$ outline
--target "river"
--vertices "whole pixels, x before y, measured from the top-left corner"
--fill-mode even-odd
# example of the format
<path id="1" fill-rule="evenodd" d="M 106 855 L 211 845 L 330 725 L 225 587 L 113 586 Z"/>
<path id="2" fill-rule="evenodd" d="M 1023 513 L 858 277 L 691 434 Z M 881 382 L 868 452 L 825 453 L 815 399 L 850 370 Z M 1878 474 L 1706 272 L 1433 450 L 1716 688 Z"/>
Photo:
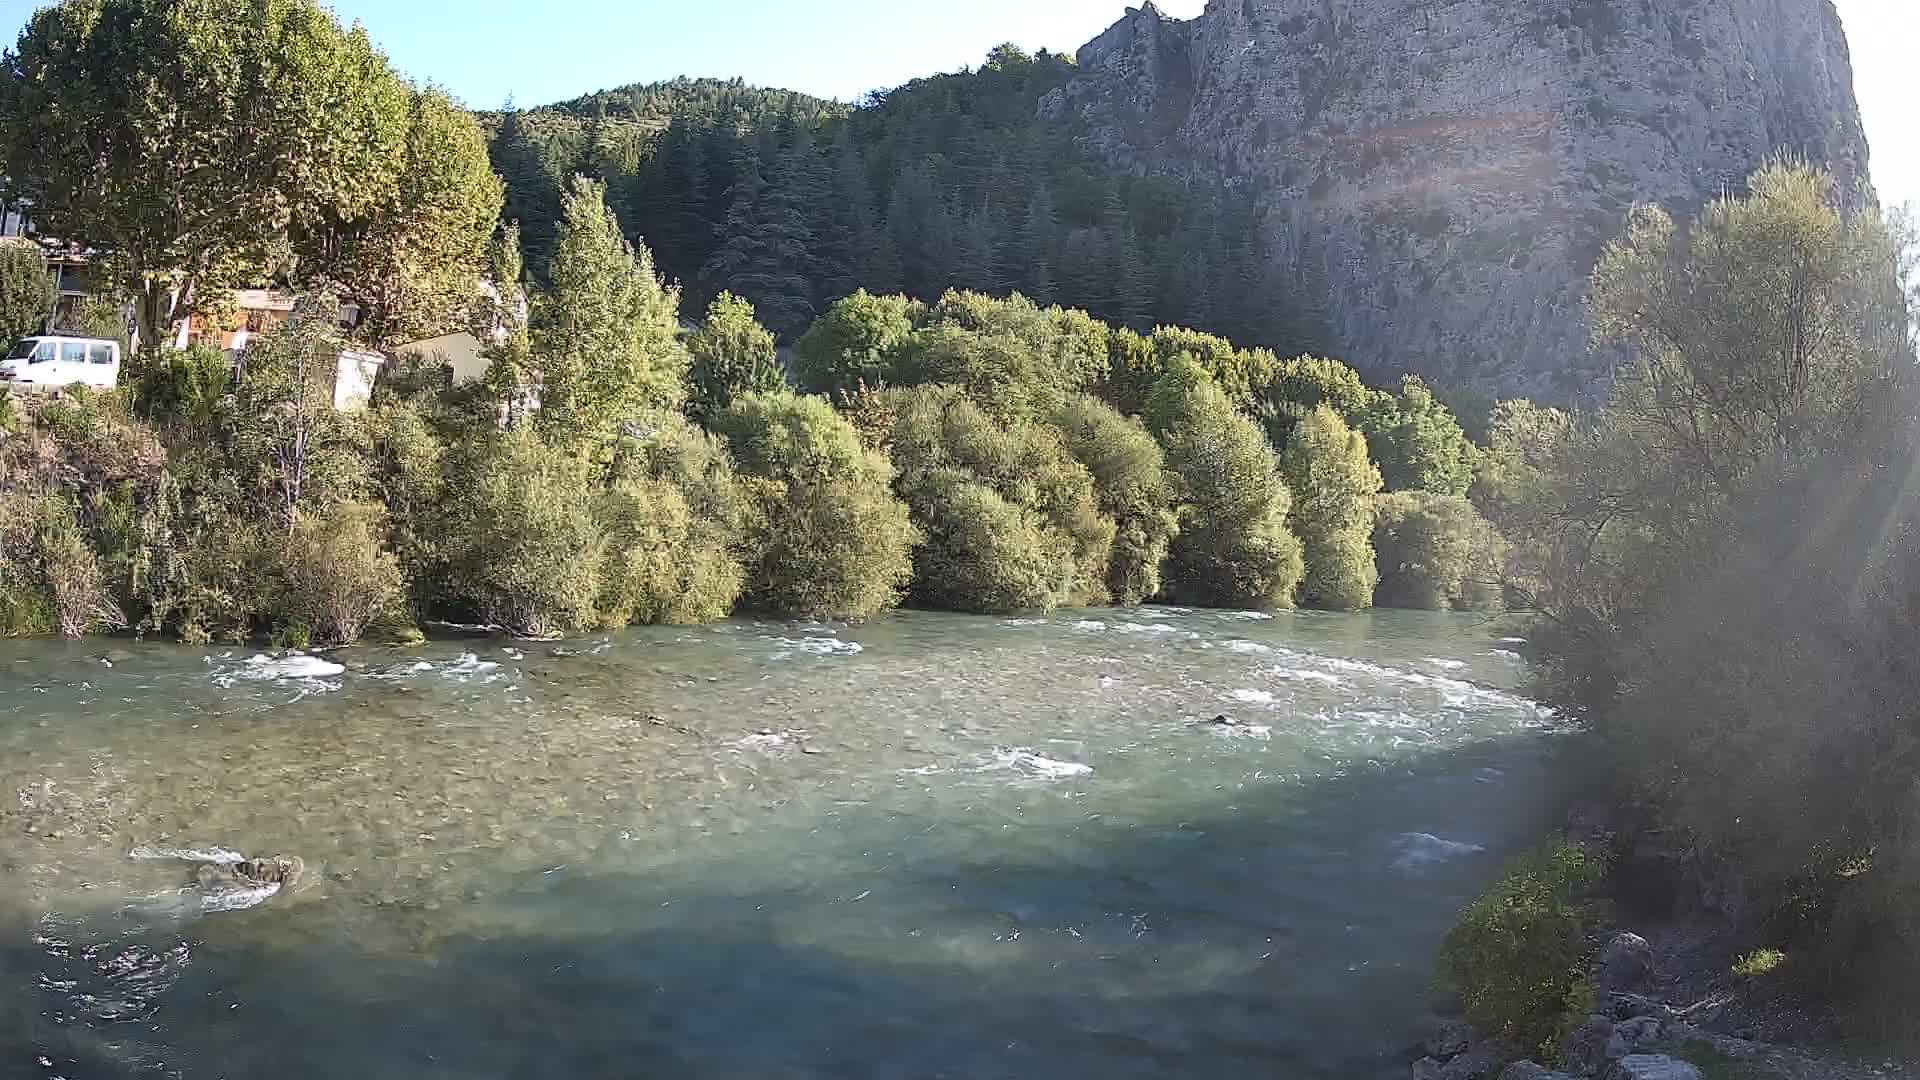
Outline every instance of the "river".
<path id="1" fill-rule="evenodd" d="M 1386 1077 L 1425 1019 L 1434 947 L 1459 907 L 1496 873 L 1502 855 L 1542 835 L 1549 804 L 1554 721 L 1514 692 L 1523 672 L 1500 625 L 1468 615 L 1246 613 L 1150 608 L 1008 619 L 902 612 L 856 628 L 752 623 L 641 630 L 565 643 L 441 642 L 416 650 L 353 649 L 322 659 L 104 641 L 0 643 L 0 1076 L 361 1077 Z M 264 899 L 198 891 L 182 855 L 223 851 L 304 859 L 300 882 Z"/>

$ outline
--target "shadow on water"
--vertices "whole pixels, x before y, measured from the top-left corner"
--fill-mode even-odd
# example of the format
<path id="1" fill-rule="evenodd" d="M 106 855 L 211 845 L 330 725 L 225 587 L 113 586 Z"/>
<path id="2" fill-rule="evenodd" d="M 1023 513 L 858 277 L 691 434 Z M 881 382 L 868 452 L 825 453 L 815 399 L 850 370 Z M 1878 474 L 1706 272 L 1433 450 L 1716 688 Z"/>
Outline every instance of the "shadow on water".
<path id="1" fill-rule="evenodd" d="M 1138 1076 L 1387 1077 L 1416 1032 L 1429 993 L 1429 960 L 1454 911 L 1496 872 L 1500 854 L 1537 839 L 1550 815 L 1552 739 L 1538 735 L 1486 741 L 1408 761 L 1288 784 L 1192 793 L 1181 819 L 1076 828 L 1071 838 L 967 852 L 905 846 L 901 821 L 850 821 L 813 842 L 874 863 L 870 884 L 855 872 L 746 891 L 589 866 L 531 875 L 482 902 L 497 909 L 468 929 L 447 913 L 400 907 L 378 913 L 387 930 L 410 925 L 416 937 L 403 949 L 316 905 L 269 906 L 196 924 L 193 963 L 148 1017 L 119 1025 L 54 1024 L 50 995 L 31 986 L 42 957 L 23 919 L 0 920 L 0 1039 L 9 1040 L 0 1076 L 369 1077 L 1125 1077 Z M 1489 850 L 1475 855 L 1409 839 L 1408 802 L 1419 803 L 1421 832 L 1478 836 Z"/>

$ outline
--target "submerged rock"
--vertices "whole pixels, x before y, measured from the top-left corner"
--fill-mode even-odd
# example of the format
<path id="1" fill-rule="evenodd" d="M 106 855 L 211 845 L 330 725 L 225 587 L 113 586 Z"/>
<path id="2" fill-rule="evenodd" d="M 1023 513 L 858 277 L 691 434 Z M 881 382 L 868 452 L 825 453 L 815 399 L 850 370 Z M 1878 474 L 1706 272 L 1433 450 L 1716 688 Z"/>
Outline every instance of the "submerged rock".
<path id="1" fill-rule="evenodd" d="M 1665 1055 L 1646 1054 L 1627 1056 L 1614 1065 L 1611 1071 L 1606 1074 L 1605 1080 L 1704 1080 L 1703 1074 L 1695 1065 Z"/>
<path id="2" fill-rule="evenodd" d="M 1507 1066 L 1499 1075 L 1498 1080 L 1573 1080 L 1570 1074 L 1549 1069 L 1533 1061 L 1520 1061 Z"/>

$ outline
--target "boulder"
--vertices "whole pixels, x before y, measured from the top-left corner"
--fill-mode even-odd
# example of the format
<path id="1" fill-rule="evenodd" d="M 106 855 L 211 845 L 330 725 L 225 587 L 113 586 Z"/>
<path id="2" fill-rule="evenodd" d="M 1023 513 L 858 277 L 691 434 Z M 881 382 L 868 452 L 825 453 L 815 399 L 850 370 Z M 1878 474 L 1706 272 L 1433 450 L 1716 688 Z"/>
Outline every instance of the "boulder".
<path id="1" fill-rule="evenodd" d="M 1604 1080 L 1704 1080 L 1703 1073 L 1693 1065 L 1666 1055 L 1654 1054 L 1627 1055 L 1615 1064 Z"/>
<path id="2" fill-rule="evenodd" d="M 1574 1080 L 1569 1074 L 1552 1070 L 1531 1061 L 1521 1061 L 1508 1065 L 1499 1075 L 1498 1080 Z"/>
<path id="3" fill-rule="evenodd" d="M 1649 943 L 1637 934 L 1622 932 L 1614 936 L 1601 951 L 1598 981 L 1601 992 L 1633 991 L 1642 988 L 1650 981 L 1653 971 L 1652 952 Z"/>
<path id="4" fill-rule="evenodd" d="M 1656 1016 L 1641 1016 L 1617 1022 L 1615 1029 L 1616 1035 L 1630 1048 L 1637 1046 L 1641 1043 L 1662 1038 L 1666 1024 L 1662 1019 Z"/>
<path id="5" fill-rule="evenodd" d="M 1497 1040 L 1491 1040 L 1473 1046 L 1446 1063 L 1438 1075 L 1438 1080 L 1496 1080 L 1503 1066 L 1523 1056 L 1517 1046 Z"/>
<path id="6" fill-rule="evenodd" d="M 1441 1059 L 1450 1058 L 1467 1050 L 1475 1038 L 1474 1029 L 1468 1024 L 1456 1021 L 1445 1024 L 1421 1042 L 1420 1048 L 1428 1056 Z"/>
<path id="7" fill-rule="evenodd" d="M 1631 1048 L 1618 1034 L 1614 1022 L 1603 1016 L 1592 1015 L 1569 1036 L 1566 1053 L 1566 1064 L 1569 1070 L 1579 1076 L 1594 1077 L 1603 1074 L 1610 1063 L 1627 1055 Z"/>
<path id="8" fill-rule="evenodd" d="M 1617 1021 L 1643 1017 L 1655 1017 L 1664 1021 L 1675 1020 L 1678 1015 L 1669 1005 L 1641 994 L 1624 992 L 1614 992 L 1607 996 L 1606 1014 Z"/>

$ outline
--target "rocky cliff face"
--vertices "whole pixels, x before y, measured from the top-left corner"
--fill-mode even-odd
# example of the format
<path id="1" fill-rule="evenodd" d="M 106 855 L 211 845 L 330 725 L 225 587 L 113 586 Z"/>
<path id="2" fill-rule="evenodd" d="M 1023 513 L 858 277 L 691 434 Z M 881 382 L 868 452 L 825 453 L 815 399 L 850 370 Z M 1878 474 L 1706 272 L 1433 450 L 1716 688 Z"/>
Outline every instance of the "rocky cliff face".
<path id="1" fill-rule="evenodd" d="M 1184 22 L 1167 19 L 1150 5 L 1137 9 L 1079 52 L 1081 77 L 1040 104 L 1044 114 L 1079 116 L 1095 146 L 1124 167 L 1179 172 L 1253 186 L 1271 250 L 1295 270 L 1301 287 L 1327 290 L 1334 350 L 1375 376 L 1407 370 L 1480 389 L 1557 400 L 1579 396 L 1604 379 L 1607 360 L 1588 351 L 1582 293 L 1597 256 L 1635 202 L 1657 202 L 1682 215 L 1731 187 L 1776 151 L 1798 152 L 1833 170 L 1851 202 L 1872 199 L 1847 47 L 1832 0 L 1210 0 L 1203 16 Z"/>

